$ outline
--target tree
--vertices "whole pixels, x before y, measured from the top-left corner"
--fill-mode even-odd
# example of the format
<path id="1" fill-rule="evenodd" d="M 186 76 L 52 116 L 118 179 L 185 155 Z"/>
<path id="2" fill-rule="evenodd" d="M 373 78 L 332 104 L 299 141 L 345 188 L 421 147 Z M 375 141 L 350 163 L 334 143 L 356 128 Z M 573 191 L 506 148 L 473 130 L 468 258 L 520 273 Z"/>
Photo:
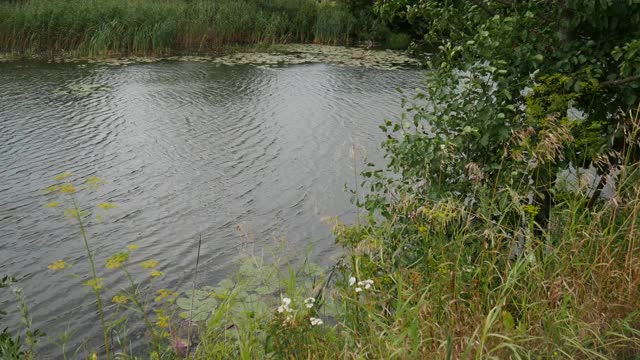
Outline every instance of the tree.
<path id="1" fill-rule="evenodd" d="M 405 103 L 406 112 L 399 123 L 388 121 L 383 128 L 389 136 L 384 145 L 391 169 L 403 176 L 386 176 L 379 169 L 365 172 L 374 193 L 366 198 L 364 206 L 389 216 L 389 193 L 425 199 L 437 199 L 452 195 L 466 197 L 472 205 L 477 182 L 509 186 L 533 197 L 530 205 L 536 207 L 537 221 L 542 228 L 546 226 L 558 172 L 573 167 L 586 167 L 592 164 L 602 173 L 607 173 L 621 161 L 620 152 L 624 149 L 637 155 L 637 145 L 623 142 L 624 123 L 619 122 L 618 111 L 637 107 L 640 82 L 640 1 L 553 0 L 378 0 L 375 7 L 378 14 L 389 21 L 404 18 L 438 51 L 428 62 L 433 71 L 429 73 L 425 91 Z"/>

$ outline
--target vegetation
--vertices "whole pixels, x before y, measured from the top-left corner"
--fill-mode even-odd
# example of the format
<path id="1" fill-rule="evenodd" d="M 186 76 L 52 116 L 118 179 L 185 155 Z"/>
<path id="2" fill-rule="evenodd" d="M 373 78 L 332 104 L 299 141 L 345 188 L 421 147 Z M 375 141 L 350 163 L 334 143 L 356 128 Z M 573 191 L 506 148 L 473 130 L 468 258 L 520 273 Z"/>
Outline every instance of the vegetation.
<path id="1" fill-rule="evenodd" d="M 77 52 L 81 54 L 94 56 L 113 52 L 130 54 L 161 55 L 173 51 L 203 52 L 215 50 L 225 44 L 277 43 L 295 42 L 315 42 L 327 44 L 346 44 L 353 30 L 353 16 L 340 4 L 320 4 L 314 0 L 220 0 L 212 1 L 162 0 L 158 1 L 140 0 L 114 0 L 98 1 L 76 0 L 33 0 L 0 3 L 0 51 L 21 53 L 60 52 Z"/>
<path id="2" fill-rule="evenodd" d="M 640 106 L 637 95 L 640 79 L 640 4 L 636 1 L 605 2 L 590 0 L 547 1 L 481 0 L 474 1 L 378 0 L 371 11 L 389 26 L 408 26 L 425 44 L 437 47 L 425 87 L 412 98 L 404 98 L 405 112 L 395 121 L 386 121 L 381 127 L 388 137 L 383 146 L 389 163 L 385 168 L 371 163 L 362 174 L 364 194 L 354 190 L 357 205 L 369 212 L 354 225 L 335 224 L 336 240 L 347 250 L 343 260 L 323 274 L 308 264 L 280 258 L 270 265 L 259 255 L 248 256 L 240 263 L 237 275 L 212 288 L 192 289 L 175 300 L 181 314 L 171 317 L 168 310 L 156 319 L 168 330 L 156 337 L 149 329 L 150 358 L 190 357 L 195 358 L 524 358 L 637 359 L 640 355 L 640 248 L 637 241 L 640 209 Z M 186 338 L 174 335 L 186 322 L 188 330 Z M 136 312 L 143 319 L 154 304 Z"/>

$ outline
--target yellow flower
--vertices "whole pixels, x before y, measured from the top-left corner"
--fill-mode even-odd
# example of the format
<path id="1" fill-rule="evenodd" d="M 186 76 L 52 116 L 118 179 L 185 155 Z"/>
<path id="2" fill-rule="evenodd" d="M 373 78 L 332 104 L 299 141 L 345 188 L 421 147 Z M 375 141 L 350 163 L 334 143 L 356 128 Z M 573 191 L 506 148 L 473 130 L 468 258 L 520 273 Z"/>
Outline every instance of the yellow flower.
<path id="1" fill-rule="evenodd" d="M 113 255 L 108 259 L 106 263 L 106 267 L 109 269 L 116 269 L 121 267 L 124 262 L 128 260 L 129 256 L 129 253 L 125 252 L 121 252 Z"/>
<path id="2" fill-rule="evenodd" d="M 60 185 L 52 185 L 48 187 L 43 190 L 48 193 L 52 192 L 56 192 L 60 189 Z"/>
<path id="3" fill-rule="evenodd" d="M 47 207 L 52 208 L 58 207 L 60 204 L 60 203 L 56 201 L 52 201 L 47 204 Z"/>
<path id="4" fill-rule="evenodd" d="M 150 272 L 150 276 L 154 277 L 158 277 L 163 275 L 163 273 L 159 271 L 155 270 L 154 270 Z"/>
<path id="5" fill-rule="evenodd" d="M 54 176 L 54 180 L 59 181 L 61 181 L 73 175 L 69 172 L 65 172 Z"/>
<path id="6" fill-rule="evenodd" d="M 105 181 L 102 179 L 98 177 L 94 176 L 90 176 L 84 181 L 88 184 L 92 185 L 96 185 L 103 184 Z"/>
<path id="7" fill-rule="evenodd" d="M 140 246 L 133 244 L 129 244 L 131 245 L 127 245 L 128 250 L 133 251 L 137 250 L 139 247 Z"/>
<path id="8" fill-rule="evenodd" d="M 159 262 L 155 260 L 148 260 L 141 263 L 141 266 L 146 269 L 152 269 L 158 266 Z"/>
<path id="9" fill-rule="evenodd" d="M 81 211 L 77 209 L 71 208 L 67 208 L 69 209 L 65 209 L 64 214 L 69 217 L 74 218 L 81 217 L 86 215 L 88 214 L 84 211 Z"/>
<path id="10" fill-rule="evenodd" d="M 98 360 L 98 356 L 97 353 L 92 353 L 91 358 L 91 360 Z"/>
<path id="11" fill-rule="evenodd" d="M 113 303 L 122 305 L 127 303 L 129 299 L 125 296 L 121 295 L 117 295 L 113 297 L 112 300 Z"/>
<path id="12" fill-rule="evenodd" d="M 157 295 L 154 300 L 156 302 L 160 302 L 164 299 L 168 297 L 177 297 L 178 293 L 170 290 L 168 289 L 160 289 L 156 292 L 158 293 L 158 297 Z"/>
<path id="13" fill-rule="evenodd" d="M 112 203 L 100 203 L 102 204 L 98 204 L 97 207 L 102 208 L 100 209 L 107 210 L 117 208 L 117 205 L 116 205 Z"/>
<path id="14" fill-rule="evenodd" d="M 75 187 L 70 183 L 67 183 L 60 185 L 59 188 L 58 188 L 61 193 L 74 193 L 77 191 Z"/>
<path id="15" fill-rule="evenodd" d="M 169 316 L 166 316 L 162 310 L 156 310 L 157 316 L 156 325 L 161 328 L 169 328 L 169 324 L 170 320 Z"/>
<path id="16" fill-rule="evenodd" d="M 93 279 L 86 281 L 83 285 L 91 287 L 95 290 L 98 290 L 102 288 L 103 286 L 103 278 L 96 278 L 98 279 Z"/>
<path id="17" fill-rule="evenodd" d="M 68 264 L 63 260 L 58 260 L 48 265 L 48 268 L 53 271 L 56 271 L 70 267 L 72 266 Z"/>

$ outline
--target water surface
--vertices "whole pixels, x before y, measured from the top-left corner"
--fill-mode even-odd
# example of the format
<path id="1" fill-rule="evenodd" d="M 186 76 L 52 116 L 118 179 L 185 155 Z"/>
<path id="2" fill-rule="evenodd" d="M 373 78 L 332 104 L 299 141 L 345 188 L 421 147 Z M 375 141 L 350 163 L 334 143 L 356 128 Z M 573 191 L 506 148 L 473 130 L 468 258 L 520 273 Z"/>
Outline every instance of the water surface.
<path id="1" fill-rule="evenodd" d="M 87 274 L 86 255 L 76 227 L 57 210 L 43 206 L 52 199 L 41 190 L 53 182 L 53 176 L 65 171 L 73 172 L 72 182 L 94 175 L 109 182 L 98 191 L 79 195 L 79 200 L 86 205 L 109 201 L 120 207 L 110 211 L 102 224 L 88 227 L 101 269 L 106 258 L 131 243 L 141 246 L 133 260 L 152 258 L 159 261 L 165 275 L 155 287 L 186 288 L 195 262 L 197 237 L 203 236 L 200 283 L 212 285 L 225 276 L 242 240 L 235 227 L 239 224 L 250 230 L 258 247 L 272 243 L 274 238 L 285 238 L 291 254 L 303 254 L 308 245 L 314 245 L 313 259 L 327 265 L 337 250 L 323 217 L 340 216 L 349 221 L 355 214 L 344 187 L 353 183 L 353 146 L 357 147 L 358 167 L 365 152 L 371 160 L 380 160 L 379 144 L 384 138 L 377 125 L 400 112 L 398 88 L 413 89 L 423 80 L 419 70 L 383 70 L 315 64 L 277 67 L 229 66 L 191 62 L 164 62 L 132 66 L 66 65 L 8 62 L 0 65 L 0 273 L 18 276 L 31 305 L 35 325 L 53 336 L 68 328 L 74 331 L 73 344 L 100 334 L 91 294 L 79 284 L 80 280 L 49 272 L 46 265 L 61 258 L 73 264 L 73 272 Z M 106 287 L 117 288 L 124 282 L 117 272 L 104 270 Z M 0 308 L 13 306 L 8 290 L 0 294 Z M 44 353 L 55 354 L 56 350 L 49 346 Z M 15 326 L 15 316 L 8 319 Z"/>

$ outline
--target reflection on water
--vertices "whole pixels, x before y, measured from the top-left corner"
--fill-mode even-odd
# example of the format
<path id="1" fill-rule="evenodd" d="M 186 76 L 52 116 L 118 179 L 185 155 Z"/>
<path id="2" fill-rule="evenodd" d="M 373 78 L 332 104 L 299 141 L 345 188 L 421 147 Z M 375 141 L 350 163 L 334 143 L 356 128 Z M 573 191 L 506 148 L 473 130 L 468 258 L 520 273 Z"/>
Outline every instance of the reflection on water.
<path id="1" fill-rule="evenodd" d="M 53 336 L 68 328 L 76 331 L 74 343 L 99 333 L 91 294 L 79 285 L 79 281 L 47 272 L 46 265 L 61 258 L 74 264 L 74 272 L 87 274 L 86 256 L 76 228 L 59 213 L 43 206 L 49 199 L 41 192 L 58 172 L 70 171 L 79 179 L 94 175 L 107 179 L 108 185 L 94 193 L 80 196 L 84 204 L 108 201 L 119 205 L 103 224 L 89 227 L 99 264 L 109 255 L 133 243 L 140 246 L 139 254 L 159 260 L 166 275 L 159 286 L 184 289 L 196 258 L 195 240 L 202 233 L 201 284 L 213 283 L 224 276 L 240 242 L 234 226 L 241 223 L 251 228 L 258 246 L 269 243 L 276 232 L 287 238 L 290 249 L 299 251 L 311 243 L 315 246 L 314 259 L 325 263 L 336 250 L 323 217 L 337 215 L 352 219 L 354 212 L 343 186 L 354 181 L 350 151 L 354 144 L 366 148 L 370 159 L 380 159 L 378 145 L 383 138 L 377 127 L 383 119 L 399 113 L 399 97 L 395 88 L 414 89 L 422 79 L 419 70 L 387 71 L 319 65 L 306 65 L 272 68 L 241 66 L 229 67 L 203 63 L 167 62 L 125 67 L 112 67 L 18 63 L 0 63 L 0 274 L 18 275 L 32 306 L 35 324 Z M 105 272 L 105 285 L 116 289 L 124 282 L 114 272 Z M 9 300 L 9 294 L 0 294 L 0 302 Z"/>

